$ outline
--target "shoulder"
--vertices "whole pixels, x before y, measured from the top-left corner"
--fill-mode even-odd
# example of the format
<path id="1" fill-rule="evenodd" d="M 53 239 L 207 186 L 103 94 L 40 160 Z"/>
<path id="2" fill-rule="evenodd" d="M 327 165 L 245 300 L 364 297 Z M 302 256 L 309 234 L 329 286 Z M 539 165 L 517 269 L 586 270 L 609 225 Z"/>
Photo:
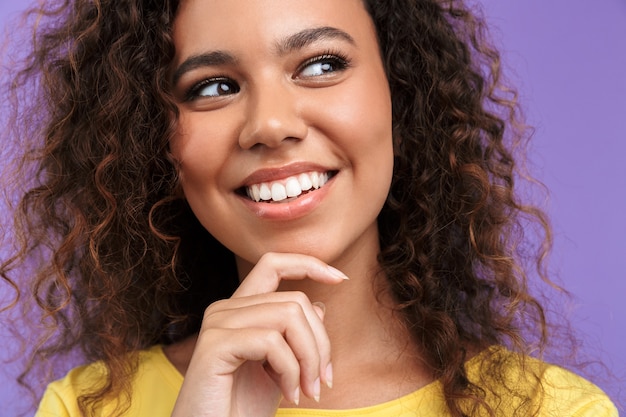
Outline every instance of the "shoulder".
<path id="1" fill-rule="evenodd" d="M 598 387 L 589 381 L 566 369 L 537 359 L 512 352 L 502 347 L 492 347 L 468 362 L 467 369 L 469 379 L 480 387 L 485 389 L 488 403 L 499 404 L 498 409 L 513 410 L 526 410 L 527 415 L 550 416 L 576 416 L 618 417 L 617 410 L 607 395 Z"/>
<path id="2" fill-rule="evenodd" d="M 169 416 L 168 411 L 172 409 L 182 382 L 183 378 L 165 357 L 161 346 L 155 346 L 147 350 L 137 352 L 138 367 L 131 382 L 132 391 L 130 400 L 128 416 Z M 82 395 L 106 383 L 106 369 L 102 363 L 97 362 L 92 364 L 78 367 L 73 369 L 63 378 L 49 384 L 42 398 L 36 417 L 69 417 L 80 416 L 77 399 Z M 106 416 L 106 411 L 115 409 L 119 399 L 103 401 L 102 411 Z"/>
<path id="3" fill-rule="evenodd" d="M 617 409 L 605 393 L 598 387 L 589 381 L 567 370 L 557 366 L 550 365 L 545 368 L 542 377 L 542 385 L 544 389 L 544 398 L 546 415 L 569 415 L 578 417 L 587 416 L 595 416 L 600 417 L 607 416 L 618 417 Z M 565 412 L 565 414 L 557 414 Z"/>

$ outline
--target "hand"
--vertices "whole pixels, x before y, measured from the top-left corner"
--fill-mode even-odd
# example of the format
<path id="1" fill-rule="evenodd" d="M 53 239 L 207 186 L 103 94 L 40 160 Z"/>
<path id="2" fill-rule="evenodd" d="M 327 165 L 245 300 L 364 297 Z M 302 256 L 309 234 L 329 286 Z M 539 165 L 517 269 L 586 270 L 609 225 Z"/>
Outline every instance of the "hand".
<path id="1" fill-rule="evenodd" d="M 281 280 L 294 280 L 311 279 L 320 283 L 337 284 L 347 279 L 342 273 L 317 259 L 306 255 L 269 253 L 263 256 L 230 299 L 215 302 L 206 309 L 202 325 L 184 382 L 171 417 L 273 417 L 283 396 L 288 400 L 297 404 L 301 394 L 319 400 L 320 384 L 332 385 L 332 374 L 329 339 L 323 324 L 323 309 L 312 304 L 305 294 L 298 292 L 276 292 Z"/>

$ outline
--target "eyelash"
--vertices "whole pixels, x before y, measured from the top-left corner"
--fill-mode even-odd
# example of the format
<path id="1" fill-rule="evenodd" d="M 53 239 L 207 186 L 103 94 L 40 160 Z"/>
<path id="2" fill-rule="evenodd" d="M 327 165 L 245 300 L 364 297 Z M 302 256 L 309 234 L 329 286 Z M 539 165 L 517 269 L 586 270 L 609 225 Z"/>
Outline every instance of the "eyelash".
<path id="1" fill-rule="evenodd" d="M 336 51 L 329 51 L 331 50 L 325 52 L 320 55 L 314 57 L 307 60 L 299 66 L 296 72 L 297 74 L 302 72 L 307 67 L 313 64 L 322 62 L 327 61 L 331 61 L 336 67 L 333 72 L 342 71 L 350 67 L 350 61 L 348 57 L 344 54 L 340 52 Z"/>
<path id="2" fill-rule="evenodd" d="M 227 77 L 220 76 L 218 77 L 214 77 L 203 80 L 193 85 L 188 91 L 185 95 L 187 101 L 192 101 L 200 97 L 199 93 L 203 89 L 209 85 L 218 82 L 222 82 L 228 84 L 237 84 L 233 80 Z M 236 90 L 238 91 L 239 87 L 237 86 Z"/>
<path id="3" fill-rule="evenodd" d="M 337 51 L 330 51 L 330 50 L 306 60 L 296 69 L 296 75 L 301 73 L 309 66 L 318 63 L 329 61 L 333 64 L 334 68 L 333 72 L 343 71 L 350 67 L 350 59 L 344 54 Z M 207 86 L 216 82 L 222 82 L 236 85 L 236 82 L 227 77 L 220 76 L 202 80 L 191 87 L 185 95 L 186 101 L 192 101 L 200 97 L 199 92 Z M 239 91 L 238 85 L 235 90 Z"/>

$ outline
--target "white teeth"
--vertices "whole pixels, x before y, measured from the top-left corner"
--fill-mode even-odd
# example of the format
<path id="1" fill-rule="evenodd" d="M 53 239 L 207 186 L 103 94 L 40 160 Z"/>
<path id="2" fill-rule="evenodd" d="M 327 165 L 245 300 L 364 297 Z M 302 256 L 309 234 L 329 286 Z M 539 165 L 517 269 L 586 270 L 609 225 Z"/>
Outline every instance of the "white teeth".
<path id="1" fill-rule="evenodd" d="M 301 174 L 298 178 L 299 184 L 301 188 L 301 190 L 309 190 L 313 186 L 310 178 L 309 175 L 305 174 Z"/>
<path id="2" fill-rule="evenodd" d="M 320 188 L 326 184 L 329 180 L 329 174 L 327 173 L 323 173 L 325 174 L 320 174 L 318 175 L 319 179 L 319 182 L 317 187 L 315 188 Z"/>
<path id="3" fill-rule="evenodd" d="M 250 196 L 253 200 L 257 201 L 260 201 L 260 189 L 259 185 L 255 184 L 253 186 L 248 188 L 249 192 L 249 194 L 253 194 Z"/>
<path id="4" fill-rule="evenodd" d="M 301 174 L 297 176 L 290 177 L 284 180 L 268 183 L 254 184 L 246 188 L 246 192 L 249 197 L 256 202 L 272 200 L 276 202 L 282 201 L 288 198 L 297 197 L 305 191 L 322 187 L 329 179 L 328 173 L 311 172 Z"/>
<path id="5" fill-rule="evenodd" d="M 271 187 L 271 194 L 272 200 L 277 201 L 281 201 L 287 198 L 287 193 L 285 188 L 282 184 L 278 183 L 273 183 Z"/>
<path id="6" fill-rule="evenodd" d="M 260 192 L 259 196 L 261 200 L 270 200 L 272 197 L 271 191 L 268 185 L 264 183 L 260 185 Z"/>
<path id="7" fill-rule="evenodd" d="M 311 179 L 312 185 L 315 189 L 318 189 L 320 186 L 320 182 L 319 175 L 317 172 L 313 172 L 311 175 Z"/>
<path id="8" fill-rule="evenodd" d="M 285 186 L 286 190 L 287 197 L 295 197 L 299 196 L 302 192 L 301 186 L 299 181 L 298 180 L 298 179 L 292 177 L 288 179 Z"/>

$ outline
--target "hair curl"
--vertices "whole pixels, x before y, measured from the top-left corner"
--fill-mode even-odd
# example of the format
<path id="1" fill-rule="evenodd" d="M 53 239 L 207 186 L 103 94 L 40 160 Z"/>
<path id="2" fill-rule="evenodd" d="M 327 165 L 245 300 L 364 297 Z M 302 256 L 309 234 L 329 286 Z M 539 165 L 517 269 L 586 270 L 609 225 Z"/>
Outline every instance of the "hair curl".
<path id="1" fill-rule="evenodd" d="M 80 398 L 80 407 L 86 414 L 108 395 L 130 395 L 129 377 L 136 370 L 126 354 L 156 343 L 170 344 L 198 330 L 204 308 L 213 301 L 230 295 L 238 283 L 232 254 L 202 228 L 185 202 L 177 198 L 178 176 L 167 147 L 176 125 L 177 109 L 169 95 L 168 71 L 175 53 L 170 30 L 178 5 L 178 0 L 68 0 L 30 12 L 37 20 L 33 48 L 9 86 L 17 112 L 12 118 L 13 133 L 26 153 L 19 172 L 31 173 L 33 184 L 19 201 L 14 230 L 21 239 L 15 255 L 1 263 L 0 274 L 17 290 L 20 286 L 16 274 L 27 261 L 36 273 L 31 279 L 34 297 L 49 328 L 33 349 L 33 357 L 23 377 L 37 364 L 78 349 L 88 361 L 103 360 L 108 370 L 107 384 Z M 391 284 L 400 314 L 435 376 L 441 380 L 452 416 L 462 416 L 464 400 L 488 410 L 481 387 L 469 382 L 462 366 L 469 353 L 493 344 L 504 344 L 521 352 L 546 345 L 548 327 L 543 306 L 530 293 L 526 279 L 533 263 L 539 277 L 549 283 L 543 262 L 551 243 L 550 227 L 542 211 L 519 201 L 513 185 L 520 174 L 526 132 L 520 123 L 515 93 L 502 84 L 499 55 L 488 42 L 484 22 L 460 0 L 364 0 L 376 28 L 393 101 L 393 128 L 396 159 L 391 191 L 379 219 L 382 271 Z M 524 227 L 534 224 L 542 233 L 541 244 L 530 253 Z M 23 91 L 39 93 L 23 100 Z M 499 370 L 496 365 L 490 371 L 497 380 Z"/>

